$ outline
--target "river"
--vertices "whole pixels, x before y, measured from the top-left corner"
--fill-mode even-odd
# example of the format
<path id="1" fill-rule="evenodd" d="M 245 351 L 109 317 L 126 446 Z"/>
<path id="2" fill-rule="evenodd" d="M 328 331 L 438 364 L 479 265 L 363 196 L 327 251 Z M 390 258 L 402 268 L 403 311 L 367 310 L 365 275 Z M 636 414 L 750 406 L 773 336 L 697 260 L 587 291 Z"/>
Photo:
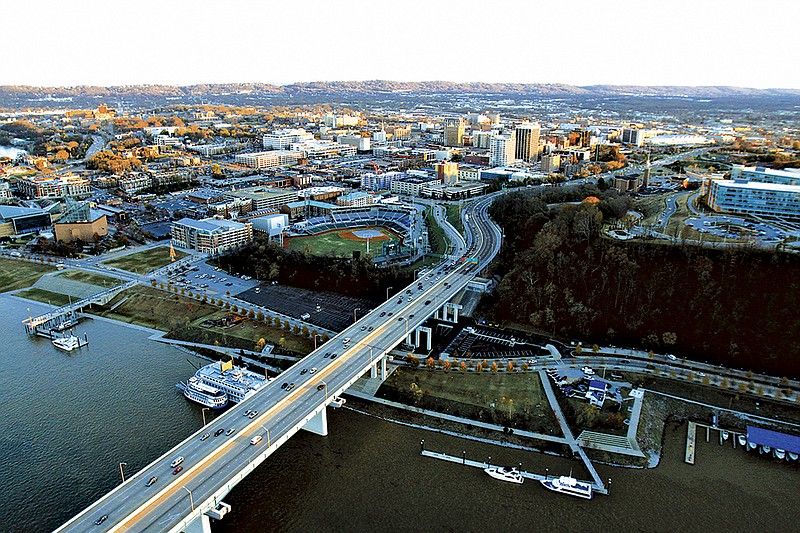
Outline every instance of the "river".
<path id="1" fill-rule="evenodd" d="M 300 432 L 225 497 L 234 511 L 212 529 L 216 533 L 282 531 L 530 531 L 554 528 L 633 531 L 690 531 L 716 527 L 739 531 L 795 531 L 800 515 L 796 505 L 800 487 L 797 464 L 779 463 L 713 443 L 699 442 L 696 466 L 682 463 L 686 425 L 668 427 L 663 458 L 657 469 L 639 470 L 597 466 L 602 478 L 613 478 L 610 496 L 598 495 L 590 502 L 548 492 L 532 480 L 520 486 L 493 480 L 478 470 L 419 456 L 419 441 L 425 438 L 426 448 L 482 460 L 491 455 L 493 463 L 512 465 L 522 462 L 525 470 L 555 474 L 582 473 L 578 464 L 556 457 L 506 449 L 398 425 L 343 409 L 329 411 L 329 437 Z M 0 461 L 3 466 L 3 490 L 0 494 L 0 532 L 47 531 L 58 526 L 120 482 L 118 462 L 125 462 L 128 476 L 197 429 L 201 423 L 200 408 L 185 401 L 173 385 L 192 373 L 184 352 L 147 340 L 148 333 L 107 321 L 91 320 L 75 329 L 89 334 L 90 348 L 69 354 L 55 350 L 46 339 L 29 339 L 24 333 L 20 320 L 43 307 L 0 294 L 0 327 L 5 331 L 0 386 L 8 407 L 0 425 Z"/>

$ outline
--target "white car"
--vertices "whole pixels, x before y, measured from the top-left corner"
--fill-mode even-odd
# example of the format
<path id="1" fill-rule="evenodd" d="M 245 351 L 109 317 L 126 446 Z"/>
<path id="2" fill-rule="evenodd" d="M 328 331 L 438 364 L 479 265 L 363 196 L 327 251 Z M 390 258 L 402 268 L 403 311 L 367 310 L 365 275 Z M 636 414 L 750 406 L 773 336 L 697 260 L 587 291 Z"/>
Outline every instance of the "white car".
<path id="1" fill-rule="evenodd" d="M 595 374 L 595 372 L 590 367 L 586 366 L 582 368 L 582 370 L 585 374 L 590 376 Z"/>
<path id="2" fill-rule="evenodd" d="M 677 357 L 671 354 L 666 354 L 666 357 L 671 360 L 674 361 L 678 360 L 677 359 Z"/>

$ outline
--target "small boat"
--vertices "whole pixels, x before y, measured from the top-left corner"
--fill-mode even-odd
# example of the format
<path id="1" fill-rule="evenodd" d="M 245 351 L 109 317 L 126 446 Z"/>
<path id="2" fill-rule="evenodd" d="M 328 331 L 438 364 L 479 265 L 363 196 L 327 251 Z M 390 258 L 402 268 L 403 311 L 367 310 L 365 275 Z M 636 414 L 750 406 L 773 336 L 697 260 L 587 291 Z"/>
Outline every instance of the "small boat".
<path id="1" fill-rule="evenodd" d="M 721 433 L 722 439 L 723 441 L 727 441 L 729 437 L 729 432 L 725 430 L 722 430 Z"/>
<path id="2" fill-rule="evenodd" d="M 60 337 L 51 340 L 53 345 L 58 348 L 67 351 L 71 351 L 80 348 L 80 339 L 73 335 L 68 336 Z"/>
<path id="3" fill-rule="evenodd" d="M 525 480 L 516 468 L 507 469 L 503 467 L 495 467 L 491 466 L 483 469 L 490 477 L 500 480 L 520 484 Z"/>
<path id="4" fill-rule="evenodd" d="M 762 446 L 763 450 L 763 453 L 768 454 L 772 451 L 772 448 L 766 445 L 764 445 Z"/>
<path id="5" fill-rule="evenodd" d="M 743 447 L 747 445 L 747 440 L 745 435 L 743 434 L 739 434 L 737 437 L 738 443 L 740 446 L 744 446 Z"/>
<path id="6" fill-rule="evenodd" d="M 774 456 L 778 459 L 785 459 L 786 455 L 786 453 L 784 450 L 775 448 L 774 452 Z"/>
<path id="7" fill-rule="evenodd" d="M 580 481 L 570 476 L 562 476 L 557 478 L 552 478 L 540 480 L 541 484 L 546 488 L 553 491 L 562 493 L 586 499 L 592 499 L 592 484 Z"/>
<path id="8" fill-rule="evenodd" d="M 798 453 L 792 452 L 788 452 L 788 456 L 791 460 L 795 460 L 795 461 L 799 459 Z"/>
<path id="9" fill-rule="evenodd" d="M 756 449 L 757 448 L 757 444 L 748 441 L 747 444 L 747 449 L 748 451 L 752 451 Z"/>

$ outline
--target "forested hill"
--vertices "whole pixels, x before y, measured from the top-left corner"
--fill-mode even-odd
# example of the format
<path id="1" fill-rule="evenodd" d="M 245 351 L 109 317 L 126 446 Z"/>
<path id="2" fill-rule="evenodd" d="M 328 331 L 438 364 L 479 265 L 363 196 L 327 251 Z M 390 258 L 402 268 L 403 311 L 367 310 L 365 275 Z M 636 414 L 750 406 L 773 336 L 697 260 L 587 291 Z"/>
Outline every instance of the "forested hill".
<path id="1" fill-rule="evenodd" d="M 517 192 L 494 202 L 491 215 L 501 224 L 509 238 L 497 266 L 506 272 L 499 286 L 494 311 L 498 318 L 525 323 L 548 333 L 592 343 L 610 343 L 680 355 L 687 358 L 782 376 L 800 377 L 800 357 L 797 353 L 800 319 L 800 257 L 750 249 L 722 250 L 644 242 L 616 242 L 600 236 L 601 222 L 618 215 L 622 199 L 609 198 L 598 204 L 569 205 L 550 215 L 543 199 Z"/>

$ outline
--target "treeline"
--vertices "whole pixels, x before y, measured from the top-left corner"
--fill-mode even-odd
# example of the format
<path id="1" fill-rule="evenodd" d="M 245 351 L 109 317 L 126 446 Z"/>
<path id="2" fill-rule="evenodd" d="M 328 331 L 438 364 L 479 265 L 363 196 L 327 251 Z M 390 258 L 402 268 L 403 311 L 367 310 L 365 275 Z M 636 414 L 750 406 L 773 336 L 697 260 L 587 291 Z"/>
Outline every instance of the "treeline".
<path id="1" fill-rule="evenodd" d="M 497 291 L 494 313 L 500 319 L 528 324 L 547 333 L 592 343 L 610 343 L 669 353 L 745 369 L 781 375 L 800 376 L 800 358 L 794 354 L 800 322 L 800 260 L 795 256 L 751 249 L 709 249 L 687 245 L 670 245 L 652 242 L 618 242 L 599 236 L 602 223 L 621 215 L 625 199 L 603 196 L 600 202 L 565 206 L 553 213 L 547 209 L 545 198 L 518 193 L 496 200 L 491 213 L 508 235 L 496 268 L 504 275 Z"/>
<path id="2" fill-rule="evenodd" d="M 254 241 L 232 254 L 219 259 L 219 264 L 228 271 L 249 275 L 261 281 L 276 281 L 286 285 L 312 290 L 321 290 L 379 301 L 385 299 L 387 287 L 399 288 L 411 283 L 413 275 L 396 267 L 376 267 L 369 258 L 350 259 L 327 256 L 316 256 L 309 253 L 285 250 L 276 244 L 270 242 L 264 237 L 258 236 Z"/>

